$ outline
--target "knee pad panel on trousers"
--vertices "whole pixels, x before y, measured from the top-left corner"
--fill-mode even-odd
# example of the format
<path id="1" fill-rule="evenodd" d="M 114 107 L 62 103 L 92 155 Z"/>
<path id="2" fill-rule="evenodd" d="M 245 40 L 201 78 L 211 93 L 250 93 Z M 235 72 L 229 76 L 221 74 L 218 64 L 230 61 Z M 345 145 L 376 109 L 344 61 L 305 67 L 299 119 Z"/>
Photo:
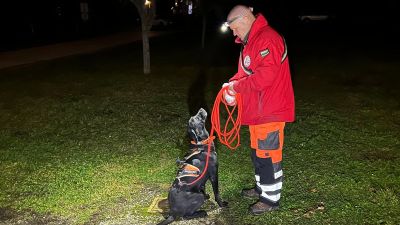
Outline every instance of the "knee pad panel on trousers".
<path id="1" fill-rule="evenodd" d="M 272 158 L 272 162 L 275 163 L 282 161 L 282 150 L 284 138 L 284 129 L 285 123 L 280 123 L 271 123 L 263 124 L 259 125 L 249 126 L 250 130 L 251 148 L 256 149 L 256 154 L 258 158 Z"/>
<path id="2" fill-rule="evenodd" d="M 267 137 L 264 139 L 257 139 L 257 146 L 256 153 L 259 158 L 267 158 L 265 157 L 272 158 L 272 163 L 280 162 L 282 159 L 282 150 L 280 138 L 280 132 L 279 130 L 267 133 Z"/>
<path id="3" fill-rule="evenodd" d="M 268 133 L 266 138 L 264 139 L 257 138 L 257 149 L 264 150 L 276 150 L 280 148 L 280 137 L 279 130 L 275 131 Z"/>

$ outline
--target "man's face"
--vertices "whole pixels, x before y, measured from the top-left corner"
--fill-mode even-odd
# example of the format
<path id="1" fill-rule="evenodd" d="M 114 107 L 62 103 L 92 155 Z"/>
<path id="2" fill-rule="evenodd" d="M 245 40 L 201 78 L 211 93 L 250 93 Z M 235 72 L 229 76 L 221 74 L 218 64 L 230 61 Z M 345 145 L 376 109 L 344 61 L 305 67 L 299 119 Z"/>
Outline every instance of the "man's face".
<path id="1" fill-rule="evenodd" d="M 229 28 L 233 31 L 233 35 L 238 37 L 243 41 L 248 31 L 246 27 L 246 25 L 243 20 L 245 18 L 242 16 L 237 16 L 232 18 L 231 18 L 228 23 L 229 23 Z"/>

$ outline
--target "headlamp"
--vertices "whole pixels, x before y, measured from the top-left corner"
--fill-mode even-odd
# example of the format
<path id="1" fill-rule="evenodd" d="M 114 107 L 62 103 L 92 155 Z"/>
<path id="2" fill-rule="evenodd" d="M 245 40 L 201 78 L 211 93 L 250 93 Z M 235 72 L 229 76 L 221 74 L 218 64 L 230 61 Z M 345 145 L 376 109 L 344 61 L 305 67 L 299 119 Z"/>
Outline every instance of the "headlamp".
<path id="1" fill-rule="evenodd" d="M 220 28 L 221 32 L 225 33 L 226 32 L 228 31 L 229 25 L 227 22 L 224 22 L 221 26 Z"/>
<path id="2" fill-rule="evenodd" d="M 222 24 L 220 29 L 222 33 L 223 32 L 226 32 L 231 24 L 238 19 L 242 17 L 242 15 L 238 15 L 240 16 L 237 16 L 229 20 L 228 20 Z"/>

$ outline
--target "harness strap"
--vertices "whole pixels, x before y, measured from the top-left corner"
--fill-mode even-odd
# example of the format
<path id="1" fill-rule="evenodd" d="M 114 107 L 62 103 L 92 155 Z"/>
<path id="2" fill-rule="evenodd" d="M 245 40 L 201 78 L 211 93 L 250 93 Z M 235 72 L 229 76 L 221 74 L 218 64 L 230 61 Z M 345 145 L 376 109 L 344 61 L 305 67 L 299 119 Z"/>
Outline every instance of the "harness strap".
<path id="1" fill-rule="evenodd" d="M 185 181 L 181 181 L 181 178 L 188 177 L 192 177 L 196 178 L 200 176 L 199 174 L 184 174 L 186 175 L 182 175 L 175 178 L 178 180 L 178 185 L 180 186 L 189 184 Z"/>
<path id="2" fill-rule="evenodd" d="M 175 177 L 179 180 L 184 177 L 197 177 L 200 175 L 198 174 L 183 174 L 185 175 L 181 175 L 177 177 Z"/>
<path id="3" fill-rule="evenodd" d="M 186 163 L 182 166 L 183 168 L 183 172 L 187 171 L 191 171 L 200 172 L 200 169 L 197 167 L 193 165 Z"/>
<path id="4" fill-rule="evenodd" d="M 183 170 L 180 172 L 176 178 L 179 182 L 179 186 L 180 185 L 186 184 L 186 182 L 182 182 L 181 179 L 181 178 L 188 177 L 192 177 L 196 178 L 200 176 L 200 169 L 194 165 L 188 164 L 185 163 L 183 166 Z"/>
<path id="5" fill-rule="evenodd" d="M 200 149 L 199 151 L 196 147 L 196 151 L 195 151 L 191 154 L 183 159 L 185 160 L 183 161 L 186 161 L 192 157 L 202 152 Z"/>

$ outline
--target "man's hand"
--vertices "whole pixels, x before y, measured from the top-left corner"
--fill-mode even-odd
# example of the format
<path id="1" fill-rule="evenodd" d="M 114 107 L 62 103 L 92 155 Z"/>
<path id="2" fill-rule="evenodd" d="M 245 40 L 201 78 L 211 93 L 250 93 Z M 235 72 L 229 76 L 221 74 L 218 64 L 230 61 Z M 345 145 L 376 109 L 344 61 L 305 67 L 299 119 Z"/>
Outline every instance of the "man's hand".
<path id="1" fill-rule="evenodd" d="M 234 82 L 228 82 L 230 83 L 225 83 L 221 86 L 224 88 L 224 87 L 229 86 L 228 90 L 225 90 L 223 94 L 223 96 L 228 105 L 232 106 L 236 105 L 236 99 L 235 97 L 236 93 L 233 88 L 233 86 Z"/>
<path id="2" fill-rule="evenodd" d="M 230 93 L 228 94 L 235 95 L 236 95 L 236 91 L 234 89 L 234 85 L 236 82 L 237 81 L 232 81 L 230 82 L 229 83 L 229 88 L 228 89 Z"/>

